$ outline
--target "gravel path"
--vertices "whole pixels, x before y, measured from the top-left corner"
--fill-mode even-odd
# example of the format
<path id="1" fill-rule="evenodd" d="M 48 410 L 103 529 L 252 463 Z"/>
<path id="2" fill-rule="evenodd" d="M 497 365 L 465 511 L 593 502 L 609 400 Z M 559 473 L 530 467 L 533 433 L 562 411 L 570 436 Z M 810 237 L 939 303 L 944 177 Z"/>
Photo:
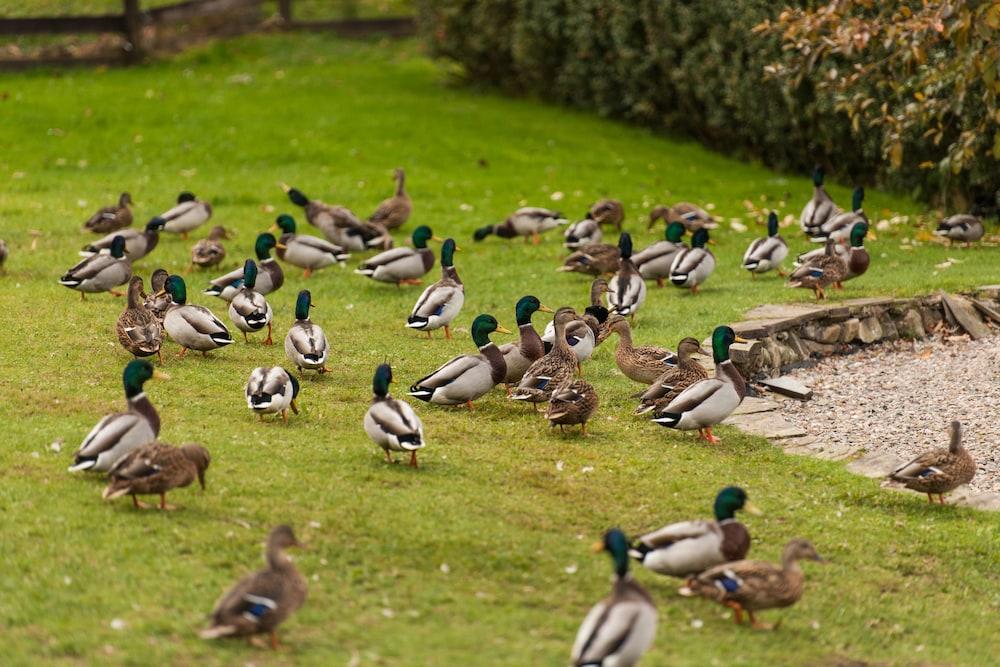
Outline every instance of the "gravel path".
<path id="1" fill-rule="evenodd" d="M 948 446 L 949 422 L 955 418 L 963 423 L 966 445 L 977 462 L 979 470 L 970 485 L 975 491 L 1000 493 L 1000 336 L 971 342 L 966 336 L 952 336 L 941 339 L 876 345 L 852 355 L 830 357 L 813 368 L 794 371 L 791 375 L 814 390 L 814 398 L 808 402 L 783 401 L 782 414 L 815 436 L 834 444 L 863 445 L 868 452 L 890 453 L 908 461 L 930 447 Z"/>

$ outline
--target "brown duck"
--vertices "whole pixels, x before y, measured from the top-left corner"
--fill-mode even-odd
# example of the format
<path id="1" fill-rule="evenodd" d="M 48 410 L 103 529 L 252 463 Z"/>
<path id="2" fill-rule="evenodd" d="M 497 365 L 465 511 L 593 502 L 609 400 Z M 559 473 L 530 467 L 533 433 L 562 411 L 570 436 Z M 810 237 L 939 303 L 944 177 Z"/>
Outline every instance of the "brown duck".
<path id="1" fill-rule="evenodd" d="M 672 352 L 666 349 L 654 346 L 633 347 L 631 328 L 626 319 L 616 314 L 608 318 L 610 331 L 619 335 L 619 342 L 615 352 L 616 363 L 621 371 L 632 380 L 645 384 L 650 384 L 660 377 L 663 373 L 677 364 L 677 356 Z"/>
<path id="2" fill-rule="evenodd" d="M 577 368 L 577 357 L 566 338 L 566 326 L 579 318 L 572 308 L 564 307 L 557 310 L 553 319 L 555 340 L 552 349 L 544 356 L 531 364 L 523 376 L 517 388 L 509 397 L 514 400 L 522 400 L 534 403 L 548 402 L 554 390 L 565 381 L 572 378 Z"/>
<path id="3" fill-rule="evenodd" d="M 225 258 L 226 252 L 225 248 L 221 241 L 229 238 L 227 231 L 220 225 L 213 227 L 206 239 L 199 240 L 191 249 L 191 257 L 192 265 L 204 268 L 212 267 L 218 265 Z"/>
<path id="4" fill-rule="evenodd" d="M 385 229 L 390 230 L 400 227 L 407 221 L 412 211 L 412 202 L 404 187 L 405 175 L 403 168 L 398 168 L 393 171 L 396 184 L 396 189 L 393 196 L 382 201 L 375 211 L 369 218 L 369 222 L 382 225 Z"/>
<path id="5" fill-rule="evenodd" d="M 176 508 L 166 503 L 166 493 L 171 490 L 188 486 L 197 478 L 203 491 L 205 487 L 205 473 L 211 461 L 208 451 L 198 444 L 186 444 L 178 448 L 159 442 L 153 442 L 133 450 L 114 464 L 109 472 L 109 483 L 101 496 L 107 501 L 125 495 L 131 495 L 135 508 L 146 508 L 150 506 L 138 500 L 137 495 L 160 495 L 160 510 L 172 510 Z"/>
<path id="6" fill-rule="evenodd" d="M 134 275 L 128 284 L 127 306 L 116 321 L 115 330 L 119 341 L 123 347 L 137 357 L 145 357 L 157 354 L 162 365 L 161 347 L 163 340 L 163 330 L 162 323 L 153 312 L 146 307 L 142 278 Z"/>
<path id="7" fill-rule="evenodd" d="M 797 288 L 808 288 L 814 291 L 817 301 L 825 298 L 824 288 L 842 281 L 847 276 L 847 264 L 837 256 L 834 249 L 836 242 L 832 239 L 826 241 L 824 255 L 797 268 L 790 276 L 787 286 Z"/>
<path id="8" fill-rule="evenodd" d="M 961 423 L 954 420 L 951 424 L 951 438 L 949 447 L 936 449 L 924 453 L 892 472 L 889 476 L 891 480 L 903 483 L 907 488 L 927 494 L 929 502 L 933 502 L 933 495 L 937 493 L 940 504 L 944 504 L 943 494 L 947 493 L 972 480 L 976 472 L 976 463 L 963 444 Z"/>
<path id="9" fill-rule="evenodd" d="M 687 337 L 680 341 L 677 352 L 677 365 L 669 368 L 656 378 L 647 390 L 636 395 L 641 401 L 634 414 L 639 415 L 663 408 L 685 389 L 692 384 L 709 376 L 703 366 L 690 356 L 695 353 L 710 355 L 711 353 L 701 348 L 699 343 L 695 338 Z"/>
<path id="10" fill-rule="evenodd" d="M 562 432 L 564 426 L 579 424 L 581 428 L 581 434 L 587 436 L 586 425 L 598 407 L 599 399 L 595 388 L 588 382 L 582 379 L 570 379 L 565 381 L 553 391 L 545 417 L 554 428 L 557 424 Z"/>
<path id="11" fill-rule="evenodd" d="M 624 208 L 622 202 L 614 199 L 602 198 L 595 202 L 590 208 L 586 217 L 593 220 L 602 226 L 610 225 L 620 232 L 625 218 Z"/>
<path id="12" fill-rule="evenodd" d="M 133 216 L 129 206 L 133 203 L 128 192 L 124 192 L 120 196 L 117 206 L 103 207 L 93 214 L 84 224 L 85 230 L 96 233 L 106 234 L 133 225 Z"/>

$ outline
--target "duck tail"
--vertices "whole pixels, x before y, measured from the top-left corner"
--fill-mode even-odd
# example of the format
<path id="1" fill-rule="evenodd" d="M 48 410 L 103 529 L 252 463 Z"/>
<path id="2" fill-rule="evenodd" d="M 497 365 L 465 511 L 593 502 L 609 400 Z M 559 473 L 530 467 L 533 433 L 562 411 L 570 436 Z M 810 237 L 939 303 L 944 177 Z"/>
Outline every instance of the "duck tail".
<path id="1" fill-rule="evenodd" d="M 419 385 L 412 385 L 407 395 L 413 396 L 421 400 L 429 402 L 433 394 L 433 390 Z"/>
<path id="2" fill-rule="evenodd" d="M 236 631 L 236 627 L 231 625 L 220 625 L 207 628 L 199 632 L 199 637 L 203 639 L 215 639 L 234 635 Z"/>
<path id="3" fill-rule="evenodd" d="M 688 279 L 688 274 L 671 274 L 670 279 L 671 283 L 677 286 L 683 286 L 687 283 Z M 627 313 L 622 313 L 619 311 L 622 315 Z"/>
<path id="4" fill-rule="evenodd" d="M 665 427 L 672 428 L 676 427 L 681 419 L 682 415 L 678 413 L 664 412 L 651 419 L 652 422 L 659 424 Z"/>
<path id="5" fill-rule="evenodd" d="M 87 470 L 93 468 L 97 462 L 96 458 L 83 458 L 77 457 L 73 465 L 68 468 L 68 472 L 74 472 Z"/>
<path id="6" fill-rule="evenodd" d="M 406 326 L 409 328 L 419 329 L 423 329 L 429 324 L 429 319 L 425 317 L 421 316 L 409 316 Z"/>
<path id="7" fill-rule="evenodd" d="M 129 493 L 130 487 L 126 484 L 120 484 L 117 482 L 113 482 L 107 486 L 102 493 L 102 499 L 109 501 Z"/>

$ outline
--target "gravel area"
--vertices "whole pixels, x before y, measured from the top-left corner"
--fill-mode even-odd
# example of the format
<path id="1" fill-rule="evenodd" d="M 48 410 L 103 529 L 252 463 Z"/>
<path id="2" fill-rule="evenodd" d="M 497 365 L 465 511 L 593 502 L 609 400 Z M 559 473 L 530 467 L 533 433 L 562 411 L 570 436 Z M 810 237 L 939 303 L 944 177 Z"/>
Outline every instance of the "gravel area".
<path id="1" fill-rule="evenodd" d="M 824 441 L 836 444 L 862 446 L 869 452 L 892 454 L 907 461 L 929 448 L 947 446 L 949 438 L 949 422 L 955 418 L 963 423 L 966 445 L 978 463 L 978 473 L 969 486 L 976 491 L 1000 493 L 1000 336 L 971 342 L 966 336 L 950 336 L 940 339 L 875 345 L 851 355 L 829 357 L 813 368 L 794 371 L 791 375 L 814 390 L 814 397 L 808 402 L 786 401 L 782 407 L 782 416 Z"/>

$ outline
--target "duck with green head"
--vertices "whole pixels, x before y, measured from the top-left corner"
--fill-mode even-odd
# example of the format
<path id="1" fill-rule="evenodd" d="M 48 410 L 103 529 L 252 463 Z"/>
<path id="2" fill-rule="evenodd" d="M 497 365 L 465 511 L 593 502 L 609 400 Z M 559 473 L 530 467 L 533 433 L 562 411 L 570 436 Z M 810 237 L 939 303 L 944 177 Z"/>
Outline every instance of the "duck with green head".
<path id="1" fill-rule="evenodd" d="M 117 235 L 113 238 L 107 253 L 102 252 L 88 256 L 68 270 L 58 282 L 65 287 L 79 291 L 83 300 L 86 293 L 109 292 L 117 297 L 124 294 L 113 289 L 128 282 L 132 274 L 131 262 L 125 255 L 126 239 L 121 235 Z"/>
<path id="2" fill-rule="evenodd" d="M 543 305 L 537 297 L 529 295 L 519 299 L 515 306 L 515 312 L 519 333 L 519 341 L 503 344 L 499 349 L 504 358 L 506 365 L 506 372 L 503 382 L 508 385 L 509 394 L 509 385 L 519 383 L 525 373 L 532 363 L 541 358 L 545 353 L 543 341 L 532 325 L 532 316 L 539 311 L 549 313 L 554 312 L 549 308 Z"/>
<path id="3" fill-rule="evenodd" d="M 407 402 L 389 396 L 389 386 L 393 379 L 391 366 L 386 363 L 377 366 L 373 379 L 373 399 L 363 421 L 364 428 L 369 437 L 384 450 L 387 459 L 390 463 L 394 462 L 391 452 L 401 452 L 411 454 L 409 463 L 412 467 L 417 468 L 417 451 L 425 446 L 422 422 Z"/>
<path id="4" fill-rule="evenodd" d="M 407 321 L 406 327 L 428 332 L 427 336 L 431 339 L 431 331 L 444 327 L 446 339 L 451 339 L 450 324 L 459 313 L 464 303 L 464 286 L 454 266 L 454 254 L 457 249 L 454 239 L 449 238 L 444 241 L 441 251 L 441 279 L 425 289 L 415 304 Z"/>
<path id="5" fill-rule="evenodd" d="M 279 259 L 293 265 L 304 269 L 303 278 L 309 278 L 313 271 L 335 264 L 342 266 L 350 256 L 345 249 L 329 241 L 313 236 L 296 233 L 296 223 L 290 215 L 284 214 L 278 216 L 271 231 L 281 230 L 281 235 L 278 239 L 276 253 Z"/>
<path id="6" fill-rule="evenodd" d="M 281 267 L 271 253 L 278 245 L 277 241 L 271 233 L 266 232 L 258 235 L 255 241 L 255 253 L 259 267 L 255 288 L 258 293 L 266 295 L 278 290 L 283 284 L 284 276 Z M 243 285 L 244 268 L 242 267 L 210 281 L 210 286 L 202 292 L 209 295 L 218 297 L 226 301 L 231 301 Z"/>
<path id="7" fill-rule="evenodd" d="M 491 234 L 506 239 L 522 236 L 536 245 L 540 242 L 540 234 L 568 222 L 559 212 L 539 207 L 523 207 L 516 210 L 502 223 L 483 226 L 474 232 L 474 241 L 481 241 Z"/>
<path id="8" fill-rule="evenodd" d="M 678 287 L 689 288 L 692 294 L 698 294 L 700 284 L 705 282 L 715 269 L 716 261 L 712 252 L 705 247 L 709 240 L 709 232 L 705 229 L 699 229 L 692 235 L 692 247 L 681 250 L 675 257 L 670 270 L 670 279 L 672 284 Z"/>
<path id="9" fill-rule="evenodd" d="M 311 321 L 309 310 L 313 307 L 311 293 L 307 290 L 301 290 L 298 295 L 295 306 L 295 314 L 296 322 L 290 327 L 284 343 L 286 356 L 302 373 L 305 369 L 316 370 L 321 374 L 330 370 L 326 365 L 330 350 L 325 333 L 322 328 Z"/>
<path id="10" fill-rule="evenodd" d="M 168 294 L 172 301 L 164 316 L 163 323 L 164 328 L 172 340 L 183 348 L 178 356 L 183 358 L 190 348 L 204 353 L 231 344 L 233 340 L 229 331 L 223 323 L 207 308 L 187 303 L 186 286 L 182 278 L 177 275 L 171 275 L 166 280 L 163 288 L 157 295 Z"/>
<path id="11" fill-rule="evenodd" d="M 825 170 L 821 165 L 816 165 L 812 173 L 812 180 L 814 187 L 813 196 L 803 209 L 800 215 L 800 227 L 807 236 L 811 236 L 825 223 L 842 212 L 825 190 L 824 185 Z"/>
<path id="12" fill-rule="evenodd" d="M 622 233 L 619 239 L 620 264 L 617 272 L 609 282 L 608 298 L 612 309 L 624 317 L 630 317 L 634 320 L 635 314 L 645 301 L 647 289 L 644 281 L 632 260 L 632 239 L 628 233 Z"/>
<path id="13" fill-rule="evenodd" d="M 283 188 L 292 203 L 303 208 L 307 222 L 320 230 L 329 241 L 349 251 L 362 251 L 372 248 L 391 248 L 391 237 L 385 228 L 380 224 L 361 221 L 350 209 L 337 205 L 329 205 L 317 200 L 312 200 L 299 190 L 282 183 Z"/>
<path id="14" fill-rule="evenodd" d="M 867 271 L 870 263 L 870 256 L 864 246 L 865 239 L 869 232 L 869 225 L 864 222 L 856 222 L 850 230 L 849 244 L 845 261 L 846 272 L 841 282 L 836 284 L 838 288 L 842 288 L 842 282 L 861 276 Z"/>
<path id="15" fill-rule="evenodd" d="M 268 334 L 263 344 L 269 345 L 273 344 L 272 335 L 272 325 L 273 311 L 266 298 L 255 290 L 258 272 L 257 267 L 253 260 L 245 261 L 242 286 L 230 302 L 228 310 L 230 318 L 236 327 L 244 333 L 244 339 L 248 342 L 247 333 L 256 332 L 267 326 Z"/>
<path id="16" fill-rule="evenodd" d="M 780 266 L 783 260 L 788 256 L 788 245 L 779 233 L 779 223 L 776 211 L 770 211 L 767 224 L 768 237 L 758 238 L 751 242 L 744 254 L 742 264 L 743 268 L 751 272 L 751 276 L 755 278 L 757 273 L 764 273 L 773 269 L 781 276 L 785 275 Z"/>
<path id="17" fill-rule="evenodd" d="M 850 234 L 850 229 L 858 222 L 868 223 L 868 219 L 863 210 L 863 204 L 865 196 L 864 188 L 859 186 L 855 188 L 852 194 L 852 210 L 839 213 L 815 228 L 810 236 L 811 241 L 823 244 L 826 240 L 831 239 L 840 244 L 844 244 L 848 241 Z"/>
<path id="18" fill-rule="evenodd" d="M 122 236 L 125 240 L 124 255 L 133 263 L 149 254 L 158 244 L 160 232 L 164 225 L 164 221 L 156 216 L 148 222 L 143 230 L 127 229 L 114 232 L 91 244 L 86 245 L 81 252 L 81 256 L 89 256 L 105 251 L 109 251 L 116 236 Z"/>
<path id="19" fill-rule="evenodd" d="M 288 423 L 288 408 L 297 415 L 299 411 L 295 401 L 299 393 L 300 385 L 296 377 L 281 367 L 258 367 L 253 370 L 245 387 L 245 394 L 248 408 L 258 415 L 262 422 L 265 414 L 280 414 L 284 422 Z"/>
<path id="20" fill-rule="evenodd" d="M 663 287 L 665 279 L 669 277 L 671 266 L 676 255 L 687 247 L 682 240 L 686 230 L 681 222 L 675 221 L 668 224 L 665 229 L 665 239 L 654 243 L 632 256 L 632 260 L 643 279 L 648 280 L 656 280 L 658 287 Z"/>
<path id="21" fill-rule="evenodd" d="M 188 233 L 202 225 L 210 219 L 212 214 L 212 208 L 209 203 L 199 200 L 192 192 L 183 192 L 178 195 L 176 205 L 156 217 L 164 221 L 163 231 L 180 234 L 186 240 Z"/>
<path id="22" fill-rule="evenodd" d="M 410 285 L 421 284 L 421 278 L 434 266 L 434 252 L 426 246 L 429 240 L 441 241 L 434 236 L 429 226 L 423 225 L 416 228 L 412 235 L 413 246 L 394 248 L 378 254 L 361 264 L 354 272 L 381 282 L 394 283 L 398 286 L 405 284 Z"/>

